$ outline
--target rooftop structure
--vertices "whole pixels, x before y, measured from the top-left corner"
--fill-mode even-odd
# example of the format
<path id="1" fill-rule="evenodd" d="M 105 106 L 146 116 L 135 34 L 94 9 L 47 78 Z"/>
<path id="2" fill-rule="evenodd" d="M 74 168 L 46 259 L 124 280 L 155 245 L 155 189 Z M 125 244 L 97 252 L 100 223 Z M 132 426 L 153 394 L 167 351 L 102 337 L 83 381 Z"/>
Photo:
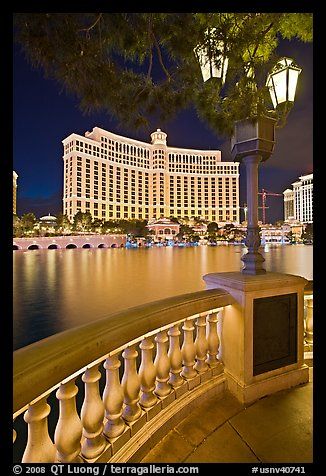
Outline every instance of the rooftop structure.
<path id="1" fill-rule="evenodd" d="M 49 213 L 48 215 L 44 216 L 39 219 L 41 223 L 46 224 L 46 223 L 51 224 L 56 224 L 57 218 Z"/>

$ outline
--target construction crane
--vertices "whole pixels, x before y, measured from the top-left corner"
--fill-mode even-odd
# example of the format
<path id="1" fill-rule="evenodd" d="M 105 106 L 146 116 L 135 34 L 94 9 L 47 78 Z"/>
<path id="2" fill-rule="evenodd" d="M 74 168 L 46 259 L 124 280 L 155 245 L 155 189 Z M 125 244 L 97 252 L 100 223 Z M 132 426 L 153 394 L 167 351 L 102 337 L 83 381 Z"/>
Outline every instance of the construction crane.
<path id="1" fill-rule="evenodd" d="M 278 193 L 270 192 L 264 189 L 263 188 L 261 192 L 257 192 L 259 193 L 257 194 L 262 196 L 262 207 L 258 207 L 261 208 L 262 208 L 262 223 L 265 224 L 266 222 L 266 208 L 270 208 L 266 206 L 266 197 L 269 196 L 283 196 L 283 194 Z"/>
<path id="2" fill-rule="evenodd" d="M 238 207 L 244 211 L 244 221 L 247 222 L 247 217 L 248 207 L 246 203 L 242 204 L 245 206 L 241 207 L 242 206 Z M 258 209 L 262 209 L 264 207 L 259 206 Z M 266 209 L 270 207 L 265 206 L 265 210 Z"/>
<path id="3" fill-rule="evenodd" d="M 242 204 L 245 206 L 241 207 L 243 206 L 238 207 L 244 211 L 244 221 L 247 222 L 247 216 L 248 208 L 246 203 Z M 267 206 L 263 207 L 259 206 L 258 209 L 262 209 L 263 208 L 268 209 L 269 207 Z"/>

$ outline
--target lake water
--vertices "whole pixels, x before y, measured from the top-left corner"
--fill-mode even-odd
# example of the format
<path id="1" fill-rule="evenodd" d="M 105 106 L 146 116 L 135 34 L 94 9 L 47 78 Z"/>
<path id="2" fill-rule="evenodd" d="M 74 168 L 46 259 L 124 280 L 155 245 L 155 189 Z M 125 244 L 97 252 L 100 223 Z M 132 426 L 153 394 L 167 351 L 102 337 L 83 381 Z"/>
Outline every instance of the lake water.
<path id="1" fill-rule="evenodd" d="M 241 246 L 222 246 L 213 247 L 205 246 L 184 248 L 112 249 L 85 249 L 17 251 L 13 253 L 14 331 L 14 349 L 22 347 L 52 334 L 102 318 L 121 310 L 166 297 L 206 289 L 202 276 L 214 272 L 239 271 L 242 267 L 241 256 L 246 249 Z M 313 247 L 305 245 L 290 245 L 271 248 L 268 252 L 261 251 L 265 258 L 266 270 L 288 273 L 302 276 L 308 279 L 313 279 Z"/>

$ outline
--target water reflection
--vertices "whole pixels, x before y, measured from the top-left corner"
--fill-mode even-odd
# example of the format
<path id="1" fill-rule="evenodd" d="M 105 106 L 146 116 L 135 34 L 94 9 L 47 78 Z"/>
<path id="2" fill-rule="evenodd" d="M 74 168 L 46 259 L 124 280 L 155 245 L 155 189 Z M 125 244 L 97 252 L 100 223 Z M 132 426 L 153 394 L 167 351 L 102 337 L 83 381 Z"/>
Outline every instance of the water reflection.
<path id="1" fill-rule="evenodd" d="M 14 343 L 14 348 L 18 348 L 62 330 L 59 320 L 56 317 L 62 313 L 62 298 L 56 277 L 56 263 L 51 255 L 55 252 L 37 251 L 29 251 L 27 252 L 22 252 L 18 258 L 14 256 L 13 271 L 14 307 L 14 319 L 13 323 Z"/>
<path id="2" fill-rule="evenodd" d="M 204 247 L 186 248 L 112 249 L 39 250 L 23 252 L 14 252 L 14 349 L 18 348 L 57 332 L 96 320 L 123 309 L 170 296 L 205 289 L 202 275 L 213 272 L 237 271 L 242 268 L 241 256 L 245 249 L 239 246 L 222 246 L 212 247 Z M 312 280 L 312 246 L 293 246 L 271 247 L 268 253 L 263 252 L 267 270 L 300 275 Z"/>
<path id="3" fill-rule="evenodd" d="M 279 272 L 292 274 L 302 276 L 309 280 L 313 280 L 313 246 L 303 245 L 287 246 L 280 246 L 270 247 L 268 253 L 262 253 L 265 259 L 265 268 L 269 271 Z"/>

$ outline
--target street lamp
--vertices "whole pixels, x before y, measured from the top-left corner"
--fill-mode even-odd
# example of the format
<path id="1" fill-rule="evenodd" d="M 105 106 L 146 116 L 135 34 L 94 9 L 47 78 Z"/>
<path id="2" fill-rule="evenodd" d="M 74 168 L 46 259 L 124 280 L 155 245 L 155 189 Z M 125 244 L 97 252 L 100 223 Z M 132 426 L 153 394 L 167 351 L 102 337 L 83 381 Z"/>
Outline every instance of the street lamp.
<path id="1" fill-rule="evenodd" d="M 254 119 L 246 119 L 235 122 L 234 133 L 231 139 L 231 151 L 233 159 L 237 161 L 243 161 L 246 168 L 247 200 L 248 209 L 247 232 L 245 243 L 248 250 L 246 254 L 241 258 L 244 263 L 244 267 L 241 273 L 254 275 L 267 273 L 263 267 L 264 257 L 259 253 L 260 239 L 258 221 L 258 166 L 261 161 L 266 161 L 273 153 L 275 141 L 275 129 L 276 119 L 266 116 L 260 116 Z M 281 105 L 287 109 L 289 104 L 294 101 L 296 87 L 298 76 L 301 71 L 290 58 L 282 58 L 271 71 L 268 76 L 266 84 L 269 88 L 274 108 L 275 110 Z"/>
<path id="2" fill-rule="evenodd" d="M 283 57 L 277 63 L 270 72 L 267 78 L 266 85 L 269 89 L 274 108 L 276 109 L 280 104 L 294 102 L 295 94 L 297 85 L 298 77 L 302 70 L 302 69 L 297 66 L 291 58 Z"/>
<path id="3" fill-rule="evenodd" d="M 194 48 L 194 52 L 200 65 L 201 70 L 204 82 L 214 77 L 220 79 L 222 86 L 225 82 L 228 65 L 228 59 L 225 53 L 225 43 L 221 40 L 213 40 L 216 28 L 206 29 L 205 36 L 205 44 L 200 44 Z"/>

